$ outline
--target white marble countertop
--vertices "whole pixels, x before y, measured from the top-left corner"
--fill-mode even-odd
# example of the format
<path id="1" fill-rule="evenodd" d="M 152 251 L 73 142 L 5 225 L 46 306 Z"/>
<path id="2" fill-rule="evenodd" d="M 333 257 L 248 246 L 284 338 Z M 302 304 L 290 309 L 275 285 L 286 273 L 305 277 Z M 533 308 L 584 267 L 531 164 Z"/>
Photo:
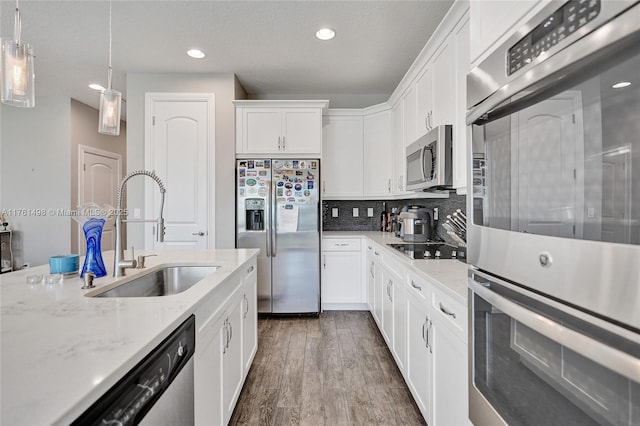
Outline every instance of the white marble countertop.
<path id="1" fill-rule="evenodd" d="M 34 267 L 0 276 L 0 425 L 26 425 L 69 424 L 111 387 L 192 313 L 200 300 L 233 274 L 260 251 L 253 249 L 228 250 L 156 251 L 158 257 L 147 257 L 147 268 L 139 270 L 128 269 L 126 278 L 149 271 L 153 267 L 163 265 L 203 264 L 221 266 L 216 272 L 182 293 L 170 296 L 141 298 L 97 298 L 85 297 L 85 292 L 97 290 L 81 290 L 82 280 L 78 277 L 65 279 L 62 283 L 29 285 L 25 279 L 29 275 L 50 273 L 48 265 Z M 113 251 L 103 254 L 108 275 L 93 281 L 97 288 L 111 285 L 116 280 L 111 277 Z"/>
<path id="2" fill-rule="evenodd" d="M 385 256 L 392 255 L 395 259 L 410 268 L 414 271 L 439 284 L 441 289 L 465 305 L 467 304 L 468 295 L 467 288 L 467 279 L 468 265 L 458 260 L 415 260 L 411 259 L 392 248 L 388 247 L 387 244 L 394 243 L 402 243 L 403 241 L 392 233 L 373 231 L 366 232 L 358 231 L 323 231 L 322 238 L 334 238 L 365 237 L 377 244 L 385 250 Z"/>

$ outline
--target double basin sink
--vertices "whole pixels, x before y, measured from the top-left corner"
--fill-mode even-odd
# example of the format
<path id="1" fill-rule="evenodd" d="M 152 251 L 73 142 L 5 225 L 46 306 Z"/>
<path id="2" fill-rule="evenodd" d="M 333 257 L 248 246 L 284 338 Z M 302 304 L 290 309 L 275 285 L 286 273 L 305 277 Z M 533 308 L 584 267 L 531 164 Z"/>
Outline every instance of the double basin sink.
<path id="1" fill-rule="evenodd" d="M 203 279 L 217 270 L 220 266 L 167 266 L 134 278 L 98 294 L 92 293 L 86 295 L 93 297 L 153 297 L 173 295 L 181 293 L 190 288 Z"/>

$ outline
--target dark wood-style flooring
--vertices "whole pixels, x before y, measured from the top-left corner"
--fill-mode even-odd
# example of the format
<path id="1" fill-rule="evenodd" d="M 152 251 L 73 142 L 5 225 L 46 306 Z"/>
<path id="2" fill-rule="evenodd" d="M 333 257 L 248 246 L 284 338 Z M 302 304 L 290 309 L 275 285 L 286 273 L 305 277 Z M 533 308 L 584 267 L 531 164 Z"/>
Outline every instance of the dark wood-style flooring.
<path id="1" fill-rule="evenodd" d="M 230 423 L 232 425 L 402 425 L 425 425 L 424 421 L 371 315 L 367 312 L 332 311 L 313 317 L 260 318 L 258 322 L 258 350 Z"/>

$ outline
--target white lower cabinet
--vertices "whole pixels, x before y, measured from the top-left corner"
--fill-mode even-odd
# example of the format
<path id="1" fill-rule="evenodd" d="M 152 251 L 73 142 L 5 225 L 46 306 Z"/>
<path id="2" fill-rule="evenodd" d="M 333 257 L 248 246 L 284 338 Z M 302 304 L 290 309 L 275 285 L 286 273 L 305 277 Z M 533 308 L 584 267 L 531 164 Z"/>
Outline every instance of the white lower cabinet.
<path id="1" fill-rule="evenodd" d="M 373 246 L 368 242 L 367 247 L 365 254 L 366 264 L 366 273 L 367 295 L 367 302 L 370 312 L 374 313 L 375 309 L 375 280 L 376 266 L 374 258 Z"/>
<path id="2" fill-rule="evenodd" d="M 244 308 L 242 318 L 242 354 L 244 375 L 247 375 L 257 351 L 257 271 L 256 266 L 252 265 L 247 268 L 246 272 L 245 281 L 243 285 L 243 296 Z"/>
<path id="3" fill-rule="evenodd" d="M 407 288 L 406 302 L 407 322 L 407 357 L 405 373 L 405 380 L 421 413 L 428 424 L 433 424 L 431 419 L 432 409 L 432 364 L 433 354 L 429 344 L 429 337 L 428 332 L 430 324 L 429 311 L 428 307 L 422 299 Z M 424 291 L 428 291 L 428 285 L 425 281 L 417 283 Z"/>
<path id="4" fill-rule="evenodd" d="M 322 309 L 337 310 L 366 309 L 365 287 L 362 278 L 362 259 L 361 240 L 357 238 L 346 238 L 342 239 L 330 238 L 323 238 L 321 291 Z"/>
<path id="5" fill-rule="evenodd" d="M 433 349 L 433 400 L 432 417 L 434 425 L 463 425 L 468 422 L 467 371 L 467 346 L 436 312 L 432 317 L 430 331 L 430 344 Z"/>
<path id="6" fill-rule="evenodd" d="M 256 262 L 247 263 L 245 275 L 239 273 L 235 280 L 230 280 L 218 288 L 196 310 L 196 349 L 194 367 L 194 399 L 195 423 L 205 425 L 218 425 L 227 424 L 231 417 L 257 348 Z"/>
<path id="7" fill-rule="evenodd" d="M 223 337 L 222 346 L 222 362 L 223 384 L 222 388 L 223 400 L 224 424 L 227 424 L 233 412 L 234 407 L 242 387 L 243 381 L 242 339 L 241 330 L 244 299 L 237 296 L 234 301 L 227 311 L 222 328 Z"/>
<path id="8" fill-rule="evenodd" d="M 376 246 L 373 246 L 374 277 L 373 289 L 374 291 L 374 308 L 372 313 L 377 324 L 382 330 L 383 312 L 383 285 L 384 287 L 383 275 L 381 266 L 382 258 L 382 250 Z"/>

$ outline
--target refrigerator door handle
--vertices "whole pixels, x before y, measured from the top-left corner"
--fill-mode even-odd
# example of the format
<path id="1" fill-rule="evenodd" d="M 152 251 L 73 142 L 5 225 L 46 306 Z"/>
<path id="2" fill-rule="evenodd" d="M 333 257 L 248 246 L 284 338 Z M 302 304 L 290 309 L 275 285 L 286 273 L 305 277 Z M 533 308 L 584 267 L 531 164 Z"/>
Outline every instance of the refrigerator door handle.
<path id="1" fill-rule="evenodd" d="M 277 245 L 277 206 L 275 203 L 273 206 L 273 219 L 272 240 L 272 245 L 271 249 L 272 257 L 276 257 Z"/>
<path id="2" fill-rule="evenodd" d="M 272 198 L 272 194 L 270 190 L 268 193 L 268 197 L 265 208 L 266 210 L 266 225 L 265 229 L 266 237 L 266 257 L 271 257 L 271 220 Z"/>

